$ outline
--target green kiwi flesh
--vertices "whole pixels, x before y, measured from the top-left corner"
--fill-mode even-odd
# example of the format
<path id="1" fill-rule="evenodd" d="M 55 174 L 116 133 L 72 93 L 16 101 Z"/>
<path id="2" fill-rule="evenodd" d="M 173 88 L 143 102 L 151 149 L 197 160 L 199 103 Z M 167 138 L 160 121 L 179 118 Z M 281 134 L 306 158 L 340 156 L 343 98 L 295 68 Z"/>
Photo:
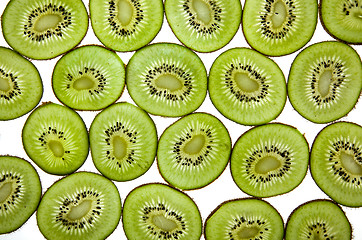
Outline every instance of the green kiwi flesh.
<path id="1" fill-rule="evenodd" d="M 123 62 L 117 54 L 100 46 L 93 45 L 90 45 L 77 48 L 69 52 L 60 59 L 55 66 L 52 78 L 52 84 L 53 90 L 57 98 L 64 104 L 74 109 L 83 110 L 99 110 L 108 106 L 117 100 L 121 95 L 123 91 L 125 83 L 125 67 Z"/>
<path id="2" fill-rule="evenodd" d="M 155 240 L 161 239 L 166 240 L 199 240 L 202 233 L 202 222 L 199 210 L 191 198 L 182 192 L 164 184 L 150 183 L 136 188 L 129 193 L 124 203 L 122 220 L 124 230 L 128 240 L 138 240 L 140 239 Z"/>
<path id="3" fill-rule="evenodd" d="M 234 36 L 240 26 L 242 11 L 240 0 L 229 0 L 225 1 L 219 0 L 165 0 L 165 12 L 167 20 L 172 30 L 178 39 L 189 48 L 199 52 L 209 52 L 217 50 L 225 46 Z"/>
<path id="4" fill-rule="evenodd" d="M 318 0 L 246 0 L 243 12 L 242 26 L 245 38 L 251 47 L 260 52 L 266 55 L 273 56 L 280 56 L 289 54 L 296 51 L 304 46 L 311 38 L 316 28 L 318 12 Z"/>
<path id="5" fill-rule="evenodd" d="M 169 183 L 175 187 L 180 189 L 187 190 L 204 187 L 216 179 L 224 170 L 228 162 L 231 150 L 231 142 L 229 134 L 224 125 L 215 117 L 206 113 L 192 113 L 182 118 L 167 128 L 160 137 L 157 153 L 157 158 L 158 168 L 162 177 Z"/>
<path id="6" fill-rule="evenodd" d="M 158 139 L 155 124 L 145 111 L 129 103 L 123 102 L 111 105 L 96 116 L 91 125 L 89 135 L 91 152 L 93 161 L 97 169 L 106 177 L 118 181 L 126 181 L 134 179 L 145 173 L 151 166 L 154 161 L 156 153 Z"/>
<path id="7" fill-rule="evenodd" d="M 93 29 L 95 34 L 102 43 L 107 47 L 117 51 L 134 51 L 148 44 L 157 34 L 160 30 L 163 22 L 163 4 L 162 0 L 112 0 L 108 1 L 96 0 L 90 0 L 89 6 L 90 10 L 90 17 Z"/>
<path id="8" fill-rule="evenodd" d="M 112 233 L 117 226 L 119 222 L 121 214 L 121 199 L 117 187 L 108 179 L 98 174 L 87 172 L 78 172 L 63 178 L 52 185 L 45 193 L 42 198 L 37 213 L 37 220 L 38 226 L 42 234 L 49 240 L 67 240 L 86 239 L 99 240 L 104 239 Z"/>
<path id="9" fill-rule="evenodd" d="M 284 228 L 283 219 L 275 208 L 267 202 L 263 200 L 250 198 L 245 198 L 243 199 L 236 199 L 224 202 L 217 207 L 208 217 L 206 220 L 204 229 L 205 239 L 210 240 L 247 240 L 251 239 L 256 240 L 256 239 L 271 240 L 283 240 Z"/>
<path id="10" fill-rule="evenodd" d="M 361 60 L 357 52 L 351 47 L 344 43 L 333 41 L 327 41 L 314 44 L 306 48 L 298 54 L 292 64 L 290 71 L 287 85 L 290 102 L 297 112 L 305 118 L 315 123 L 327 123 L 338 119 L 346 115 L 352 110 L 359 98 L 362 88 L 362 65 Z"/>
<path id="11" fill-rule="evenodd" d="M 37 209 L 41 196 L 41 190 L 42 188 L 38 174 L 32 165 L 25 160 L 14 156 L 0 156 L 0 231 L 0 235 L 14 231 L 22 226 Z"/>
<path id="12" fill-rule="evenodd" d="M 285 79 L 283 73 L 277 64 L 269 58 L 251 49 L 245 48 L 234 48 L 224 52 L 216 58 L 210 70 L 208 86 L 210 97 L 214 106 L 226 117 L 238 123 L 246 125 L 258 125 L 269 122 L 277 117 L 283 109 L 287 98 L 286 85 Z"/>
<path id="13" fill-rule="evenodd" d="M 354 123 L 346 122 L 336 122 L 322 129 L 315 139 L 311 151 L 310 167 L 312 176 L 317 185 L 329 196 L 338 203 L 351 207 L 362 207 L 362 127 Z"/>
<path id="14" fill-rule="evenodd" d="M 9 120 L 17 118 L 31 111 L 39 102 L 43 94 L 43 86 L 41 78 L 37 69 L 32 63 L 12 50 L 4 47 L 0 47 L 0 120 Z"/>
<path id="15" fill-rule="evenodd" d="M 17 0 L 13 0 L 8 3 L 5 9 L 1 20 L 4 38 L 12 48 L 24 56 L 34 59 L 48 59 L 53 58 L 69 50 L 78 45 L 85 35 L 88 29 L 88 15 L 85 6 L 81 0 Z"/>
<path id="16" fill-rule="evenodd" d="M 336 38 L 349 43 L 362 44 L 362 0 L 320 0 L 320 18 L 324 28 L 331 35 Z"/>
<path id="17" fill-rule="evenodd" d="M 22 132 L 22 136 L 23 146 L 30 159 L 35 163 L 44 171 L 51 174 L 60 175 L 70 174 L 76 170 L 83 164 L 87 157 L 89 152 L 89 148 L 88 133 L 85 125 L 81 117 L 74 111 L 67 107 L 53 103 L 45 103 L 34 110 L 29 116 L 24 125 Z"/>
<path id="18" fill-rule="evenodd" d="M 328 240 L 351 240 L 351 226 L 341 207 L 329 200 L 314 200 L 304 203 L 295 209 L 288 218 L 285 231 L 285 240 L 309 240 L 313 239 Z"/>
<path id="19" fill-rule="evenodd" d="M 237 185 L 243 192 L 256 197 L 270 197 L 286 193 L 297 187 L 303 180 L 307 172 L 309 160 L 309 146 L 304 136 L 295 128 L 291 126 L 279 123 L 272 123 L 252 128 L 243 134 L 237 141 L 234 146 L 231 157 L 231 173 L 234 180 Z"/>
<path id="20" fill-rule="evenodd" d="M 137 105 L 146 111 L 154 115 L 158 115 L 170 117 L 177 117 L 185 115 L 194 111 L 200 106 L 206 97 L 207 87 L 207 75 L 205 67 L 202 61 L 194 52 L 187 48 L 177 44 L 169 43 L 157 43 L 142 48 L 135 53 L 131 58 L 126 68 L 126 83 L 127 89 L 131 97 Z"/>

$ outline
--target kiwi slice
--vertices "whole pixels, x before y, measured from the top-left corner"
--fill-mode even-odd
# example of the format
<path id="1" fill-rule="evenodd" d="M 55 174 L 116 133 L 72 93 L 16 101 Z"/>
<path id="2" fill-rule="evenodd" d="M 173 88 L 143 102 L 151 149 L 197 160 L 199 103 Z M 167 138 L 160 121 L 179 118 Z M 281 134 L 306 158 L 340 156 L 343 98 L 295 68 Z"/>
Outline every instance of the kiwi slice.
<path id="1" fill-rule="evenodd" d="M 298 54 L 291 66 L 287 87 L 290 101 L 296 111 L 305 118 L 316 123 L 327 123 L 338 119 L 344 116 L 352 110 L 359 98 L 362 88 L 362 65 L 361 60 L 357 52 L 352 48 L 346 44 L 339 42 L 329 41 L 314 44 L 306 48 Z"/>
<path id="2" fill-rule="evenodd" d="M 149 43 L 157 34 L 160 30 L 163 22 L 163 4 L 162 0 L 111 0 L 107 1 L 99 0 L 90 0 L 89 4 L 91 24 L 95 34 L 102 43 L 109 48 L 118 51 L 131 51 L 139 49 Z"/>
<path id="3" fill-rule="evenodd" d="M 239 0 L 165 0 L 165 12 L 167 20 L 172 30 L 178 39 L 189 48 L 199 52 L 209 52 L 217 50 L 225 46 L 235 35 L 240 25 L 242 12 L 242 7 Z"/>
<path id="4" fill-rule="evenodd" d="M 242 25 L 245 37 L 249 45 L 256 50 L 266 55 L 273 56 L 280 56 L 289 54 L 300 49 L 310 40 L 314 33 L 316 27 L 318 15 L 318 0 L 246 0 L 243 12 Z"/>
<path id="5" fill-rule="evenodd" d="M 207 75 L 205 67 L 202 61 L 194 52 L 187 48 L 177 44 L 169 43 L 157 43 L 145 47 L 137 51 L 131 58 L 126 68 L 126 84 L 129 94 L 136 104 L 151 114 L 172 117 L 177 117 L 185 115 L 194 111 L 200 106 L 206 97 L 207 87 Z"/>
<path id="6" fill-rule="evenodd" d="M 117 187 L 108 179 L 100 175 L 89 172 L 78 172 L 63 178 L 55 183 L 44 193 L 37 212 L 37 220 L 38 226 L 42 234 L 49 240 L 69 240 L 86 239 L 99 240 L 104 239 L 112 233 L 117 226 L 119 222 L 121 214 L 121 199 Z"/>
<path id="7" fill-rule="evenodd" d="M 303 240 L 317 239 L 324 240 L 351 240 L 351 226 L 342 209 L 338 205 L 331 201 L 319 199 L 306 202 L 298 207 L 292 212 L 287 221 L 285 232 L 285 240 L 296 240 L 294 239 Z"/>
<path id="8" fill-rule="evenodd" d="M 154 161 L 156 153 L 157 143 L 157 133 L 155 125 L 153 121 L 145 111 L 129 103 L 123 102 L 114 104 L 104 110 L 96 116 L 91 125 L 89 134 L 90 140 L 90 145 L 93 161 L 97 169 L 106 177 L 118 181 L 126 181 L 134 179 L 145 173 L 150 167 Z"/>
<path id="9" fill-rule="evenodd" d="M 117 54 L 100 46 L 93 45 L 89 45 L 74 49 L 62 57 L 56 64 L 53 72 L 52 81 L 53 90 L 57 98 L 64 104 L 74 109 L 83 110 L 99 110 L 108 106 L 117 100 L 121 95 L 123 91 L 125 83 L 125 67 L 123 62 Z"/>
<path id="10" fill-rule="evenodd" d="M 31 111 L 39 102 L 43 93 L 43 84 L 37 68 L 29 61 L 10 49 L 4 47 L 0 47 L 0 120 L 9 120 L 17 118 Z"/>
<path id="11" fill-rule="evenodd" d="M 217 207 L 206 219 L 204 231 L 206 240 L 247 240 L 251 239 L 256 240 L 256 239 L 265 240 L 283 240 L 284 228 L 283 219 L 275 208 L 267 202 L 263 200 L 251 198 L 246 198 L 242 199 L 235 199 L 224 202 Z"/>
<path id="12" fill-rule="evenodd" d="M 253 50 L 246 48 L 234 48 L 226 51 L 217 57 L 210 70 L 208 88 L 211 100 L 215 107 L 226 117 L 238 123 L 246 125 L 258 125 L 269 122 L 277 117 L 283 109 L 287 98 L 286 85 L 285 79 L 283 73 L 277 64 L 269 58 Z"/>
<path id="13" fill-rule="evenodd" d="M 167 128 L 160 137 L 157 153 L 157 162 L 160 173 L 165 180 L 172 185 L 178 188 L 186 190 L 204 187 L 216 179 L 224 170 L 228 162 L 231 150 L 231 140 L 228 131 L 219 119 L 207 113 L 193 113 L 182 118 Z"/>
<path id="14" fill-rule="evenodd" d="M 25 160 L 14 156 L 0 156 L 0 230 L 0 234 L 8 233 L 14 231 L 23 225 L 35 211 L 38 206 L 41 196 L 41 183 L 38 174 L 32 165 Z"/>
<path id="15" fill-rule="evenodd" d="M 303 180 L 307 172 L 309 160 L 309 146 L 304 136 L 295 128 L 291 126 L 279 123 L 272 123 L 252 128 L 244 133 L 236 142 L 231 155 L 231 173 L 235 182 L 241 190 L 250 195 L 257 197 L 270 197 L 286 193 L 297 187 Z"/>
<path id="16" fill-rule="evenodd" d="M 361 0 L 320 0 L 320 18 L 323 26 L 328 33 L 337 39 L 347 42 L 357 44 L 362 44 L 362 4 Z"/>
<path id="17" fill-rule="evenodd" d="M 25 122 L 22 132 L 22 140 L 24 148 L 28 156 L 44 171 L 51 174 L 62 175 L 72 173 L 82 165 L 88 156 L 89 148 L 88 133 L 85 125 L 81 117 L 74 111 L 64 106 L 49 102 L 42 105 L 34 110 Z"/>
<path id="18" fill-rule="evenodd" d="M 191 198 L 182 192 L 164 184 L 154 183 L 139 186 L 130 192 L 124 203 L 122 220 L 125 233 L 128 240 L 137 240 L 141 239 L 154 240 L 164 239 L 175 240 L 196 240 L 200 239 L 202 232 L 202 222 L 199 210 Z"/>
<path id="19" fill-rule="evenodd" d="M 315 139 L 311 150 L 310 167 L 312 176 L 316 183 L 327 195 L 340 204 L 352 207 L 362 207 L 362 126 L 349 122 L 336 122 L 322 129 Z"/>
<path id="20" fill-rule="evenodd" d="M 48 59 L 53 58 L 69 50 L 78 45 L 85 35 L 88 29 L 88 15 L 85 6 L 81 0 L 11 0 L 7 5 L 2 16 L 1 20 L 4 38 L 11 47 L 21 54 L 30 58 L 37 59 Z"/>

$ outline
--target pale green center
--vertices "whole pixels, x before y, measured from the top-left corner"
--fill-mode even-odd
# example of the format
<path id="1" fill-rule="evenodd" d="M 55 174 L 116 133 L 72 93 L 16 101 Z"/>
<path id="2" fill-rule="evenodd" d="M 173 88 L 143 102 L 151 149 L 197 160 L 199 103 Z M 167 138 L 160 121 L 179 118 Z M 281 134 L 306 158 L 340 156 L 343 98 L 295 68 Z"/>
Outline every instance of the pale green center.
<path id="1" fill-rule="evenodd" d="M 83 76 L 78 79 L 74 81 L 73 86 L 74 89 L 79 90 L 88 90 L 94 87 L 94 81 L 90 78 L 86 76 Z"/>
<path id="2" fill-rule="evenodd" d="M 57 14 L 46 14 L 48 15 L 43 15 L 38 18 L 34 24 L 34 29 L 39 32 L 42 32 L 47 30 L 56 28 L 58 25 L 62 20 L 61 16 L 60 16 Z"/>
<path id="3" fill-rule="evenodd" d="M 255 166 L 255 171 L 260 174 L 264 174 L 276 169 L 278 169 L 281 165 L 280 161 L 276 158 L 272 156 L 265 156 L 258 161 Z"/>
<path id="4" fill-rule="evenodd" d="M 85 200 L 76 206 L 71 207 L 71 209 L 68 214 L 67 217 L 71 220 L 78 220 L 87 215 L 90 210 L 92 206 L 92 201 L 90 200 Z"/>
<path id="5" fill-rule="evenodd" d="M 211 10 L 209 6 L 205 1 L 201 0 L 193 0 L 192 2 L 192 6 L 197 15 L 197 19 L 201 21 L 206 25 L 209 24 L 212 19 L 212 17 Z"/>
<path id="6" fill-rule="evenodd" d="M 322 97 L 324 97 L 328 95 L 330 87 L 330 83 L 331 85 L 333 75 L 331 70 L 325 70 L 320 76 L 318 86 L 319 93 L 320 93 Z"/>
<path id="7" fill-rule="evenodd" d="M 205 144 L 205 137 L 201 134 L 193 136 L 191 140 L 185 144 L 184 150 L 186 153 L 191 155 L 199 153 L 201 151 Z"/>
<path id="8" fill-rule="evenodd" d="M 362 175 L 362 166 L 357 163 L 353 156 L 345 152 L 341 152 L 340 156 L 339 157 L 341 161 L 343 167 L 349 172 L 356 175 Z"/>
<path id="9" fill-rule="evenodd" d="M 129 1 L 127 0 L 120 0 L 118 3 L 118 16 L 117 14 L 118 19 L 123 26 L 127 26 L 131 21 L 133 16 L 133 11 L 134 11 L 133 7 Z"/>
<path id="10" fill-rule="evenodd" d="M 274 28 L 278 28 L 281 26 L 282 26 L 286 19 L 287 15 L 287 10 L 285 5 L 283 1 L 279 0 L 280 1 L 275 2 L 273 6 L 274 7 L 273 14 L 271 17 L 272 23 Z"/>
<path id="11" fill-rule="evenodd" d="M 54 156 L 58 157 L 62 157 L 64 154 L 64 150 L 63 146 L 61 142 L 56 140 L 50 140 L 48 143 L 48 145 L 51 151 L 53 152 Z"/>
<path id="12" fill-rule="evenodd" d="M 9 197 L 12 192 L 12 183 L 10 182 L 8 182 L 4 184 L 0 187 L 0 203 L 2 203 Z"/>
<path id="13" fill-rule="evenodd" d="M 244 227 L 239 230 L 237 234 L 240 239 L 250 239 L 255 237 L 259 232 L 259 228 L 252 226 L 250 227 Z"/>
<path id="14" fill-rule="evenodd" d="M 245 92 L 253 92 L 258 90 L 259 88 L 259 84 L 254 80 L 249 77 L 248 74 L 244 73 L 235 73 L 234 78 L 236 83 L 239 88 L 240 89 Z"/>
<path id="15" fill-rule="evenodd" d="M 113 137 L 113 152 L 114 156 L 118 159 L 123 159 L 127 152 L 127 147 L 128 145 L 126 141 L 123 137 L 118 136 L 114 136 L 116 137 Z"/>
<path id="16" fill-rule="evenodd" d="M 164 74 L 164 75 L 159 76 L 155 81 L 156 86 L 160 88 L 167 89 L 172 92 L 175 91 L 182 89 L 183 85 L 179 79 L 172 75 L 168 74 Z"/>
<path id="17" fill-rule="evenodd" d="M 166 217 L 161 214 L 162 215 L 155 215 L 152 217 L 152 221 L 154 225 L 155 225 L 159 228 L 167 232 L 171 231 L 177 228 L 177 224 L 171 219 L 166 218 Z"/>
<path id="18" fill-rule="evenodd" d="M 0 77 L 0 90 L 4 91 L 6 92 L 10 90 L 10 85 L 8 79 L 7 79 Z"/>

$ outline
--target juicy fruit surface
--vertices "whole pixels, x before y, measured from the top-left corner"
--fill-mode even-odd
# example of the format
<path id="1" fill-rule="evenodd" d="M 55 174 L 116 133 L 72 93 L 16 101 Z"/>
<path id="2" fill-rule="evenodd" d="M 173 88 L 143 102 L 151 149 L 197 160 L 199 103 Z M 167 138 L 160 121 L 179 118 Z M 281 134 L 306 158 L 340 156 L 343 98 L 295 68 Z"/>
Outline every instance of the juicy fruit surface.
<path id="1" fill-rule="evenodd" d="M 215 117 L 211 115 L 203 113 L 194 113 L 186 116 L 170 126 L 160 137 L 157 153 L 157 161 L 159 170 L 164 179 L 172 185 L 181 189 L 194 189 L 203 187 L 215 180 L 224 170 L 228 162 L 231 149 L 231 142 L 228 131 L 222 123 Z"/>
<path id="2" fill-rule="evenodd" d="M 169 24 L 174 33 L 179 40 L 188 47 L 199 52 L 209 52 L 217 50 L 226 45 L 235 35 L 240 25 L 242 9 L 239 0 L 228 0 L 224 1 L 218 0 L 167 0 L 165 3 L 165 13 Z"/>
<path id="3" fill-rule="evenodd" d="M 288 82 L 288 94 L 290 101 L 293 106 L 302 116 L 311 121 L 317 123 L 327 123 L 345 116 L 355 105 L 360 95 L 362 87 L 362 65 L 360 57 L 355 50 L 346 44 L 339 42 L 330 41 L 313 44 L 298 54 L 291 66 Z"/>
<path id="4" fill-rule="evenodd" d="M 111 181 L 100 175 L 88 172 L 78 172 L 62 179 L 52 185 L 44 195 L 40 203 L 37 213 L 37 220 L 39 228 L 44 236 L 48 239 L 66 240 L 77 239 L 105 239 L 115 229 L 119 222 L 121 214 L 121 200 L 117 188 Z"/>
<path id="5" fill-rule="evenodd" d="M 104 110 L 96 116 L 90 128 L 90 144 L 93 162 L 99 171 L 108 178 L 118 181 L 126 181 L 134 179 L 145 173 L 151 166 L 155 159 L 157 144 L 157 135 L 156 128 L 152 119 L 141 109 L 129 103 L 122 102 L 112 105 Z"/>
<path id="6" fill-rule="evenodd" d="M 311 152 L 311 160 L 310 165 L 312 176 L 319 187 L 334 200 L 340 204 L 352 207 L 362 207 L 362 126 L 348 122 L 338 122 L 329 125 L 322 130 L 317 136 L 313 144 Z"/>
<path id="7" fill-rule="evenodd" d="M 278 212 L 273 206 L 262 200 L 249 198 L 251 199 L 236 199 L 225 202 L 218 206 L 208 217 L 205 223 L 205 229 L 204 231 L 206 240 L 229 240 L 233 239 L 236 240 L 253 239 L 276 240 L 282 240 L 284 233 L 284 226 L 282 218 Z"/>
<path id="8" fill-rule="evenodd" d="M 29 162 L 14 156 L 0 156 L 0 230 L 0 234 L 7 233 L 14 231 L 23 225 L 34 212 L 38 206 L 41 196 L 41 183 L 37 172 Z"/>
<path id="9" fill-rule="evenodd" d="M 202 223 L 199 211 L 193 200 L 183 193 L 166 185 L 160 184 L 147 184 L 139 187 L 130 192 L 125 201 L 123 211 L 123 227 L 128 239 L 133 240 L 143 239 L 154 240 L 161 239 L 196 240 L 200 239 L 202 228 Z"/>
<path id="10" fill-rule="evenodd" d="M 75 49 L 63 56 L 57 63 L 54 69 L 52 79 L 52 87 L 58 99 L 66 105 L 74 109 L 85 110 L 99 110 L 108 106 L 117 100 L 121 96 L 125 83 L 125 67 L 123 62 L 116 53 L 110 51 L 100 46 L 89 45 Z"/>
<path id="11" fill-rule="evenodd" d="M 88 134 L 86 127 L 81 117 L 74 111 L 64 106 L 52 103 L 47 103 L 34 110 L 29 116 L 23 128 L 22 135 L 23 145 L 26 152 L 31 159 L 44 171 L 51 174 L 62 175 L 72 173 L 82 165 L 86 159 L 89 151 Z"/>
<path id="12" fill-rule="evenodd" d="M 2 28 L 4 37 L 10 46 L 23 55 L 35 59 L 48 59 L 53 58 L 69 50 L 78 44 L 84 37 L 88 29 L 88 15 L 85 6 L 81 0 L 49 0 L 45 2 L 42 0 L 11 0 L 8 4 L 2 16 Z"/>

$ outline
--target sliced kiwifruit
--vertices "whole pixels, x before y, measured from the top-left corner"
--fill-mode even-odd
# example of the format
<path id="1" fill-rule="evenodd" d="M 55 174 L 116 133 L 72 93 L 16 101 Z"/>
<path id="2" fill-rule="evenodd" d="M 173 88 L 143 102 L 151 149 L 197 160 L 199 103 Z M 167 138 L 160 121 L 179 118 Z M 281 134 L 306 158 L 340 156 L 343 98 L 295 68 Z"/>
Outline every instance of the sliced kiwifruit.
<path id="1" fill-rule="evenodd" d="M 322 199 L 314 200 L 305 203 L 296 208 L 290 215 L 287 221 L 285 232 L 285 240 L 309 240 L 313 239 L 326 240 L 350 240 L 352 230 L 349 221 L 343 211 L 338 205 L 331 201 Z"/>
<path id="2" fill-rule="evenodd" d="M 311 174 L 316 183 L 327 195 L 340 204 L 352 207 L 362 207 L 362 126 L 349 122 L 338 122 L 329 125 L 320 131 L 312 145 L 310 163 Z"/>
<path id="3" fill-rule="evenodd" d="M 160 137 L 157 153 L 157 158 L 158 168 L 163 178 L 169 183 L 177 188 L 186 190 L 200 188 L 205 186 L 215 180 L 223 171 L 228 163 L 231 150 L 231 142 L 229 134 L 222 122 L 212 115 L 205 113 L 193 113 L 182 118 L 167 128 Z"/>
<path id="4" fill-rule="evenodd" d="M 95 34 L 104 45 L 116 51 L 131 51 L 139 49 L 149 43 L 157 34 L 160 30 L 163 22 L 163 4 L 162 0 L 111 0 L 107 1 L 99 0 L 90 0 L 89 4 L 90 12 L 90 17 L 93 29 Z"/>
<path id="5" fill-rule="evenodd" d="M 145 111 L 129 103 L 124 102 L 111 105 L 96 116 L 91 125 L 89 135 L 91 152 L 93 161 L 97 169 L 105 176 L 113 180 L 120 181 L 126 181 L 134 179 L 145 173 L 150 167 L 154 161 L 156 153 L 157 143 L 157 133 L 155 125 L 153 121 Z"/>
<path id="6" fill-rule="evenodd" d="M 250 195 L 257 197 L 270 197 L 286 193 L 297 187 L 303 180 L 307 172 L 309 160 L 309 147 L 307 142 L 303 135 L 295 128 L 291 126 L 279 123 L 272 123 L 252 128 L 242 135 L 236 142 L 232 152 L 231 161 L 231 173 L 235 182 L 241 190 Z"/>
<path id="7" fill-rule="evenodd" d="M 283 219 L 275 208 L 267 202 L 263 200 L 250 198 L 243 199 L 236 199 L 224 202 L 217 207 L 208 217 L 206 220 L 204 229 L 205 239 L 210 240 L 247 240 L 251 239 L 256 240 L 256 239 L 265 240 L 282 240 L 284 235 L 284 228 Z"/>
<path id="8" fill-rule="evenodd" d="M 332 41 L 315 43 L 299 53 L 293 62 L 290 70 L 287 87 L 290 101 L 296 111 L 305 118 L 316 123 L 327 123 L 338 119 L 346 115 L 352 110 L 359 98 L 362 88 L 362 65 L 361 60 L 357 52 L 351 47 L 344 43 Z"/>
<path id="9" fill-rule="evenodd" d="M 29 61 L 10 49 L 4 47 L 0 47 L 0 120 L 9 120 L 17 118 L 31 111 L 39 102 L 43 94 L 43 84 L 37 68 Z"/>
<path id="10" fill-rule="evenodd" d="M 246 48 L 233 48 L 221 54 L 214 62 L 210 70 L 208 88 L 211 100 L 215 107 L 226 117 L 238 123 L 246 125 L 258 125 L 269 122 L 277 117 L 283 109 L 287 98 L 286 85 L 285 79 L 283 73 L 277 64 L 269 58 L 253 50 Z"/>
<path id="11" fill-rule="evenodd" d="M 171 43 L 157 43 L 145 47 L 137 51 L 131 58 L 126 68 L 126 85 L 129 93 L 136 104 L 151 114 L 172 117 L 182 116 L 192 112 L 200 106 L 206 97 L 207 87 L 207 75 L 205 67 L 200 58 L 193 52 L 189 49 L 180 45 Z"/>
<path id="12" fill-rule="evenodd" d="M 153 183 L 140 186 L 131 191 L 124 202 L 122 222 L 124 230 L 128 240 L 138 240 L 142 239 L 153 240 L 165 239 L 172 240 L 199 240 L 202 233 L 202 222 L 199 210 L 193 200 L 184 193 L 164 184 Z"/>
<path id="13" fill-rule="evenodd" d="M 225 46 L 235 35 L 240 25 L 242 12 L 241 2 L 238 0 L 165 0 L 165 12 L 167 20 L 172 30 L 178 39 L 189 48 L 199 52 L 209 52 L 217 50 Z"/>
<path id="14" fill-rule="evenodd" d="M 334 37 L 343 41 L 356 44 L 362 44 L 362 0 L 320 0 L 320 18 L 323 26 L 328 33 Z"/>
<path id="15" fill-rule="evenodd" d="M 37 212 L 37 220 L 38 226 L 42 234 L 49 240 L 69 240 L 86 239 L 99 240 L 104 239 L 112 233 L 117 226 L 119 222 L 121 214 L 121 199 L 117 187 L 108 179 L 98 174 L 87 172 L 79 172 L 70 175 L 56 182 L 44 193 Z"/>
<path id="16" fill-rule="evenodd" d="M 37 209 L 41 196 L 41 190 L 42 188 L 38 174 L 32 165 L 25 160 L 14 156 L 0 156 L 0 230 L 0 234 L 8 233 L 14 231 L 23 225 L 35 211 Z"/>
<path id="17" fill-rule="evenodd" d="M 23 55 L 35 59 L 48 59 L 53 58 L 75 47 L 84 37 L 88 29 L 88 15 L 85 6 L 81 0 L 11 0 L 7 5 L 2 16 L 2 28 L 4 37 L 8 44 L 18 52 Z"/>
<path id="18" fill-rule="evenodd" d="M 65 175 L 73 172 L 81 166 L 87 158 L 89 150 L 88 132 L 82 118 L 74 111 L 67 107 L 53 103 L 45 103 L 33 111 L 29 116 L 24 125 L 22 132 L 22 140 L 24 148 L 29 157 L 43 170 L 48 173 L 58 175 Z"/>
<path id="19" fill-rule="evenodd" d="M 310 40 L 314 33 L 316 27 L 318 15 L 318 0 L 246 0 L 243 12 L 242 25 L 245 37 L 249 45 L 256 50 L 266 55 L 277 56 L 286 55 L 296 51 L 301 48 Z"/>
<path id="20" fill-rule="evenodd" d="M 123 62 L 117 54 L 100 46 L 92 45 L 88 45 L 77 48 L 64 55 L 56 64 L 53 72 L 52 81 L 53 90 L 57 98 L 64 104 L 74 109 L 83 110 L 99 110 L 108 106 L 117 100 L 121 96 L 125 83 L 125 67 Z"/>

